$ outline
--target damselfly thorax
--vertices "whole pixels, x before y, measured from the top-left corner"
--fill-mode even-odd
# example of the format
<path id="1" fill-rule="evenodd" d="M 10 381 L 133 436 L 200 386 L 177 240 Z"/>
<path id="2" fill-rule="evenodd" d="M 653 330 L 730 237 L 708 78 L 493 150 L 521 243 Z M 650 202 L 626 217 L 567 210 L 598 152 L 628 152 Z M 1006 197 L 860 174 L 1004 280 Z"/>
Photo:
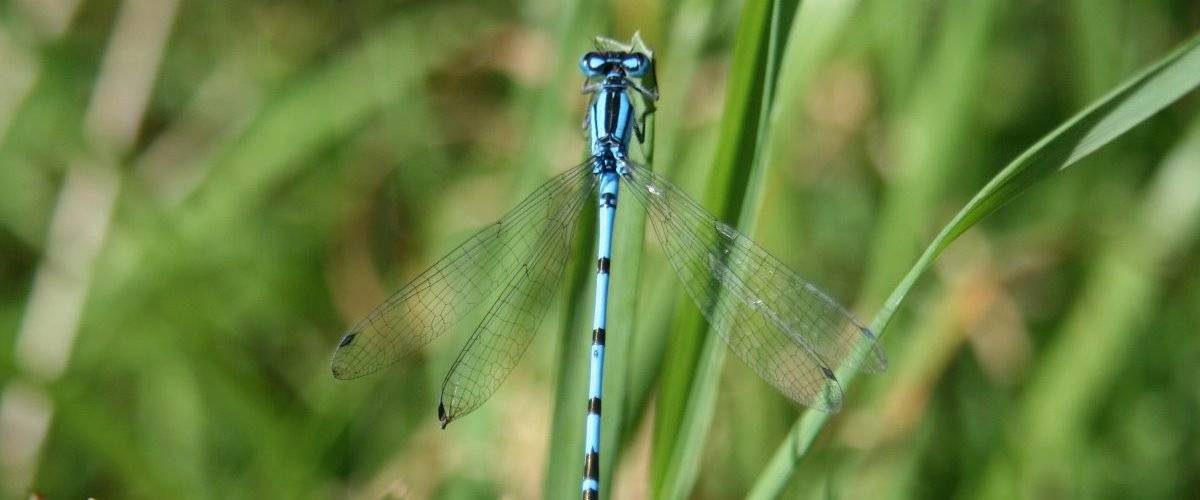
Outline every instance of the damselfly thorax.
<path id="1" fill-rule="evenodd" d="M 591 95 L 584 124 L 588 131 L 588 141 L 591 154 L 596 160 L 596 173 L 608 169 L 615 169 L 621 176 L 627 172 L 627 161 L 631 136 L 636 136 L 639 141 L 644 140 L 644 115 L 637 116 L 633 100 L 636 96 L 650 103 L 659 97 L 655 89 L 646 87 L 639 80 L 653 72 L 652 60 L 644 54 L 633 52 L 589 52 L 580 59 L 580 68 L 585 77 L 582 92 Z M 652 106 L 644 103 L 643 109 L 652 110 Z"/>

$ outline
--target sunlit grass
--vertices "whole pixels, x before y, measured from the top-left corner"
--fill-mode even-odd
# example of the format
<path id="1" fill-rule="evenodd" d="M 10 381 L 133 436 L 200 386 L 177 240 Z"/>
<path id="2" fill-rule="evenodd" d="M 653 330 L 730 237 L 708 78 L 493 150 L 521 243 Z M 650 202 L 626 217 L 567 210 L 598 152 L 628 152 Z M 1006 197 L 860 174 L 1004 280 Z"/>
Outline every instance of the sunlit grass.
<path id="1" fill-rule="evenodd" d="M 795 408 L 725 353 L 640 225 L 635 203 L 621 204 L 603 424 L 602 490 L 635 498 L 1006 497 L 1033 495 L 1183 497 L 1196 490 L 1200 375 L 1197 174 L 1197 7 L 1186 2 L 806 1 L 541 2 L 186 2 L 173 12 L 139 17 L 135 2 L 17 2 L 0 8 L 0 375 L 0 497 L 42 492 L 49 498 L 230 497 L 572 498 L 578 496 L 591 304 L 594 213 L 585 213 L 573 267 L 527 358 L 486 406 L 442 432 L 434 415 L 439 385 L 464 336 L 449 335 L 422 355 L 370 378 L 346 384 L 329 378 L 328 356 L 345 326 L 472 231 L 492 220 L 550 175 L 578 161 L 583 150 L 576 59 L 598 33 L 625 39 L 639 29 L 657 54 L 662 97 L 655 123 L 653 167 L 874 324 L 894 362 L 891 371 L 865 378 L 842 373 L 848 406 L 836 416 Z M 146 99 L 103 101 L 110 92 Z M 156 42 L 151 25 L 170 34 Z"/>

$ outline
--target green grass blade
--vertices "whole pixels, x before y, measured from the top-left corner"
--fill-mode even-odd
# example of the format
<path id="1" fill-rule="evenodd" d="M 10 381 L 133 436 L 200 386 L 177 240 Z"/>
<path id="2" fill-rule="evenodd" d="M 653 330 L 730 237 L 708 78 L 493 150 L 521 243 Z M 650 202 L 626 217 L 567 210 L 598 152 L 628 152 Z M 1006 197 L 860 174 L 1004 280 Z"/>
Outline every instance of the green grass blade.
<path id="1" fill-rule="evenodd" d="M 118 229 L 109 240 L 110 257 L 100 264 L 103 277 L 91 294 L 81 337 L 82 352 L 72 363 L 82 374 L 130 369 L 154 352 L 167 363 L 201 360 L 226 367 L 199 376 L 218 397 L 205 400 L 211 411 L 225 404 L 239 412 L 222 409 L 213 413 L 232 420 L 235 438 L 255 452 L 253 463 L 243 465 L 240 475 L 262 474 L 265 489 L 289 497 L 311 489 L 318 471 L 301 463 L 316 463 L 313 450 L 294 447 L 296 436 L 307 436 L 306 445 L 337 439 L 336 433 L 311 433 L 302 419 L 280 419 L 260 395 L 269 393 L 260 372 L 235 379 L 227 366 L 252 364 L 252 353 L 242 349 L 222 350 L 218 335 L 181 335 L 168 342 L 174 350 L 155 352 L 149 347 L 164 329 L 152 327 L 148 312 L 169 309 L 170 300 L 186 302 L 190 327 L 202 331 L 228 329 L 231 316 L 216 320 L 229 303 L 256 303 L 260 321 L 288 303 L 273 289 L 270 302 L 254 295 L 280 276 L 276 248 L 257 245 L 254 222 L 265 212 L 290 207 L 304 211 L 310 227 L 323 228 L 330 213 L 327 193 L 338 188 L 328 175 L 341 165 L 304 161 L 317 151 L 330 147 L 377 116 L 381 108 L 416 88 L 434 67 L 444 62 L 474 34 L 492 25 L 471 11 L 443 10 L 433 13 L 422 10 L 385 22 L 360 42 L 330 56 L 325 64 L 307 70 L 265 105 L 245 133 L 220 142 L 221 150 L 212 160 L 211 172 L 186 204 L 166 210 L 135 187 L 123 193 Z M 221 296 L 221 291 L 244 284 L 226 276 L 207 284 L 213 289 L 188 288 L 196 273 L 214 259 L 232 267 L 243 250 L 259 259 L 252 282 L 262 282 L 239 290 L 245 295 Z M 378 49 L 409 64 L 381 72 L 388 94 L 380 95 L 361 91 L 361 75 L 375 73 L 374 54 Z M 283 186 L 307 181 L 320 187 L 320 195 L 300 200 L 280 196 Z M 408 58 L 410 49 L 419 45 L 418 26 L 439 31 L 441 44 Z M 87 346 L 112 342 L 113 335 L 121 337 L 115 348 L 88 355 Z M 214 250 L 212 234 L 226 239 Z M 105 456 L 103 449 L 83 451 L 94 456 Z M 342 408 L 316 408 L 335 415 Z M 229 299 L 216 308 L 209 299 Z M 100 447 L 106 437 L 89 438 Z"/>
<path id="2" fill-rule="evenodd" d="M 588 368 L 587 355 L 591 341 L 592 308 L 594 289 L 592 285 L 594 271 L 596 211 L 592 208 L 584 212 L 579 235 L 576 239 L 576 253 L 567 283 L 566 308 L 560 328 L 556 330 L 560 340 L 556 354 L 552 422 L 542 495 L 546 499 L 571 498 L 579 495 L 583 469 L 583 448 Z M 554 93 L 569 81 L 568 76 L 578 74 L 574 64 L 582 49 L 589 50 L 599 8 L 595 2 L 582 1 L 566 4 L 557 29 L 559 50 L 554 54 L 559 63 L 554 71 L 557 88 L 549 86 L 540 93 L 552 97 L 547 105 L 558 105 L 560 94 Z M 566 114 L 561 112 L 548 117 L 534 118 L 535 123 L 543 123 L 539 129 L 548 135 L 550 131 L 561 130 Z M 528 143 L 532 151 L 542 148 L 546 141 Z"/>
<path id="3" fill-rule="evenodd" d="M 786 220 L 785 224 L 793 227 L 798 218 L 781 216 L 790 183 L 786 172 L 795 165 L 794 149 L 798 131 L 805 135 L 814 128 L 806 108 L 808 92 L 846 27 L 859 2 L 839 0 L 805 0 L 798 8 L 781 57 L 774 101 L 762 154 L 766 167 L 762 169 L 765 181 L 754 181 L 755 186 L 764 186 L 762 194 L 748 198 L 745 211 L 751 214 L 756 227 L 747 227 L 761 243 L 766 243 L 773 231 L 782 228 L 769 226 L 772 222 Z M 743 364 L 736 363 L 729 366 L 722 377 L 721 385 L 738 389 L 721 394 L 723 413 L 718 420 L 718 429 L 724 421 L 732 446 L 722 447 L 722 453 L 710 453 L 706 469 L 724 471 L 725 478 L 700 484 L 706 493 L 721 496 L 744 494 L 788 428 L 794 406 Z M 781 231 L 785 241 L 794 242 L 796 238 L 794 228 Z"/>
<path id="4" fill-rule="evenodd" d="M 636 423 L 636 415 L 630 411 L 643 401 L 638 394 L 631 392 L 631 382 L 643 368 L 634 363 L 634 354 L 639 345 L 636 339 L 641 335 L 637 329 L 638 299 L 642 282 L 642 258 L 645 235 L 645 208 L 640 203 L 619 203 L 613 246 L 613 272 L 609 302 L 603 405 L 605 414 L 602 420 L 601 445 L 601 492 L 611 492 L 614 477 L 630 433 Z M 653 169 L 656 118 L 651 114 L 645 124 L 645 142 L 632 153 L 637 159 L 639 149 L 645 154 L 640 160 L 646 168 Z M 657 82 L 647 77 L 646 85 L 657 86 Z M 635 50 L 648 51 L 648 47 L 635 45 Z M 626 194 L 624 201 L 633 199 Z"/>
<path id="5" fill-rule="evenodd" d="M 896 146 L 895 172 L 888 181 L 875 234 L 871 236 L 866 279 L 861 296 L 868 307 L 878 305 L 920 250 L 926 222 L 936 213 L 936 209 L 966 152 L 973 123 L 971 119 L 986 77 L 987 50 L 1000 2 L 984 1 L 948 2 L 939 27 L 938 40 L 928 62 L 914 69 L 912 76 L 893 83 L 893 93 L 910 84 L 913 88 L 902 104 L 890 138 Z M 896 9 L 889 5 L 880 15 L 893 15 Z"/>
<path id="6" fill-rule="evenodd" d="M 1200 85 L 1200 37 L 1194 37 L 1162 59 L 1110 92 L 1036 143 L 1003 169 L 944 227 L 893 291 L 872 323 L 873 328 L 882 334 L 918 279 L 949 244 L 980 220 L 1034 185 L 1077 162 L 1140 123 Z M 817 412 L 808 412 L 799 419 L 758 480 L 750 498 L 773 498 L 780 493 L 830 415 Z M 844 385 L 850 383 L 851 373 L 838 373 Z"/>
<path id="7" fill-rule="evenodd" d="M 690 78 L 695 75 L 701 47 L 706 38 L 707 29 L 693 29 L 696 24 L 704 25 L 713 14 L 715 3 L 711 0 L 692 0 L 674 11 L 674 15 L 678 17 L 665 21 L 670 39 L 655 49 L 656 58 L 661 64 L 657 70 L 661 89 L 667 90 L 662 94 L 656 114 L 650 117 L 654 124 L 654 148 L 645 152 L 653 155 L 654 163 L 682 173 L 697 163 L 687 158 L 681 158 L 676 144 L 697 135 L 707 137 L 707 133 L 690 135 L 682 126 L 688 99 L 686 92 Z M 639 307 L 628 368 L 629 376 L 625 384 L 627 404 L 624 411 L 628 429 L 632 429 L 646 412 L 662 369 L 664 350 L 672 330 L 670 325 L 674 309 L 676 284 L 669 279 L 644 281 L 639 287 L 637 299 Z M 641 265 L 647 275 L 671 272 L 660 256 L 654 255 Z M 634 436 L 624 433 L 626 440 Z M 711 142 L 700 139 L 703 144 Z"/>
<path id="8" fill-rule="evenodd" d="M 253 210 L 251 205 L 270 195 L 270 191 L 297 175 L 299 161 L 340 138 L 372 116 L 383 106 L 415 87 L 432 66 L 491 25 L 472 11 L 458 9 L 445 9 L 430 13 L 421 11 L 391 22 L 366 38 L 361 45 L 333 60 L 326 67 L 297 79 L 283 96 L 269 103 L 244 135 L 231 143 L 217 158 L 212 174 L 189 202 L 194 206 L 214 209 L 220 212 L 216 217 L 237 218 L 240 212 Z M 450 26 L 456 28 L 443 32 L 438 45 L 430 50 L 415 50 L 422 38 L 411 31 L 422 23 L 434 26 Z M 391 91 L 384 95 L 361 91 L 359 78 L 365 74 L 378 75 L 377 88 Z M 406 60 L 404 70 L 377 71 L 380 58 L 387 60 Z M 458 17 L 463 27 L 454 26 L 452 20 Z"/>
<path id="9" fill-rule="evenodd" d="M 752 232 L 759 197 L 765 181 L 765 163 L 760 156 L 768 129 L 765 124 L 771 115 L 782 43 L 796 9 L 796 3 L 757 1 L 746 4 L 736 36 L 729 88 L 716 155 L 709 176 L 709 189 L 703 203 L 722 219 L 736 219 L 743 230 Z M 665 365 L 652 449 L 653 485 L 655 498 L 682 498 L 688 495 L 697 476 L 706 436 L 715 408 L 716 391 L 724 358 L 724 344 L 713 335 L 708 334 L 706 325 L 688 299 L 681 299 L 680 321 Z"/>
<path id="10" fill-rule="evenodd" d="M 1186 135 L 1158 169 L 1132 223 L 1113 236 L 1089 269 L 1085 286 L 1044 354 L 1045 360 L 1031 376 L 1029 386 L 1010 423 L 1008 446 L 996 447 L 981 493 L 988 498 L 1002 498 L 1009 494 L 1028 495 L 1043 482 L 1020 482 L 1017 477 L 1050 478 L 1070 477 L 1072 465 L 1056 458 L 1070 455 L 1091 415 L 1102 406 L 1106 388 L 1119 378 L 1127 354 L 1144 329 L 1140 328 L 1161 304 L 1167 281 L 1169 257 L 1188 247 L 1192 230 L 1200 219 L 1200 157 L 1200 121 L 1195 121 Z M 1017 469 L 998 466 L 1020 456 Z"/>

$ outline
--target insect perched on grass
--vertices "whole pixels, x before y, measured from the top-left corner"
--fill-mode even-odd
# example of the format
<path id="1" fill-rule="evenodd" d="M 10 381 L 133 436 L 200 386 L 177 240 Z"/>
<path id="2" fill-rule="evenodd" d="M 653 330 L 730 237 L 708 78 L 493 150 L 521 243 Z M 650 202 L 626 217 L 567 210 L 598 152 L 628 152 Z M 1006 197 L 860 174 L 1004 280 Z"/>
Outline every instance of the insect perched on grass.
<path id="1" fill-rule="evenodd" d="M 574 226 L 583 207 L 591 200 L 599 205 L 597 270 L 586 425 L 583 499 L 598 499 L 601 396 L 610 272 L 620 266 L 612 260 L 612 235 L 621 184 L 646 208 L 651 227 L 682 284 L 713 328 L 753 370 L 792 400 L 819 410 L 834 411 L 842 404 L 842 392 L 833 370 L 847 361 L 878 372 L 887 364 L 873 333 L 830 297 L 794 273 L 740 232 L 712 216 L 673 184 L 629 158 L 630 140 L 644 141 L 644 124 L 657 99 L 652 53 L 635 37 L 633 45 L 597 38 L 597 51 L 584 54 L 579 65 L 585 77 L 582 92 L 591 95 L 585 120 L 590 156 L 582 163 L 551 179 L 499 220 L 470 238 L 380 305 L 342 337 L 332 360 L 333 375 L 341 380 L 359 377 L 394 363 L 470 317 L 477 325 L 443 382 L 437 415 L 443 427 L 481 405 L 499 386 L 524 353 L 559 284 L 569 255 Z"/>

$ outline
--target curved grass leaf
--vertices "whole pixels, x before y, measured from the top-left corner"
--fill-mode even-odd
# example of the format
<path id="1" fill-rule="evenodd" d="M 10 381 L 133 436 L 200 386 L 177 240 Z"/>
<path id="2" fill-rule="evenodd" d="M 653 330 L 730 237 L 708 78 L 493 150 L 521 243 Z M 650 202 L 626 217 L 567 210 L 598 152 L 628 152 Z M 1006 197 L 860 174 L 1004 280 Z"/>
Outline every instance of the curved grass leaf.
<path id="1" fill-rule="evenodd" d="M 1046 484 L 1041 481 L 1019 481 L 1018 477 L 1055 478 L 1073 463 L 1049 458 L 1067 456 L 1078 443 L 1080 432 L 1107 396 L 1106 389 L 1121 376 L 1123 357 L 1146 331 L 1144 325 L 1168 295 L 1165 275 L 1174 272 L 1169 259 L 1192 243 L 1191 230 L 1200 219 L 1200 122 L 1194 119 L 1189 131 L 1164 160 L 1135 211 L 1132 224 L 1112 236 L 1091 266 L 1083 287 L 1061 326 L 1042 355 L 1046 360 L 1030 376 L 1020 404 L 1010 416 L 1007 445 L 995 447 L 980 491 L 985 499 L 1027 495 Z"/>
<path id="2" fill-rule="evenodd" d="M 1122 84 L 1044 137 L 1003 169 L 970 200 L 962 210 L 944 227 L 893 291 L 872 323 L 873 328 L 882 335 L 916 282 L 948 245 L 969 228 L 1029 188 L 1077 162 L 1131 129 L 1200 85 L 1200 37 L 1193 37 L 1159 61 Z M 757 481 L 750 498 L 773 498 L 779 495 L 829 416 L 825 413 L 807 412 L 798 420 Z M 848 370 L 839 370 L 839 379 L 848 384 L 853 374 Z"/>

